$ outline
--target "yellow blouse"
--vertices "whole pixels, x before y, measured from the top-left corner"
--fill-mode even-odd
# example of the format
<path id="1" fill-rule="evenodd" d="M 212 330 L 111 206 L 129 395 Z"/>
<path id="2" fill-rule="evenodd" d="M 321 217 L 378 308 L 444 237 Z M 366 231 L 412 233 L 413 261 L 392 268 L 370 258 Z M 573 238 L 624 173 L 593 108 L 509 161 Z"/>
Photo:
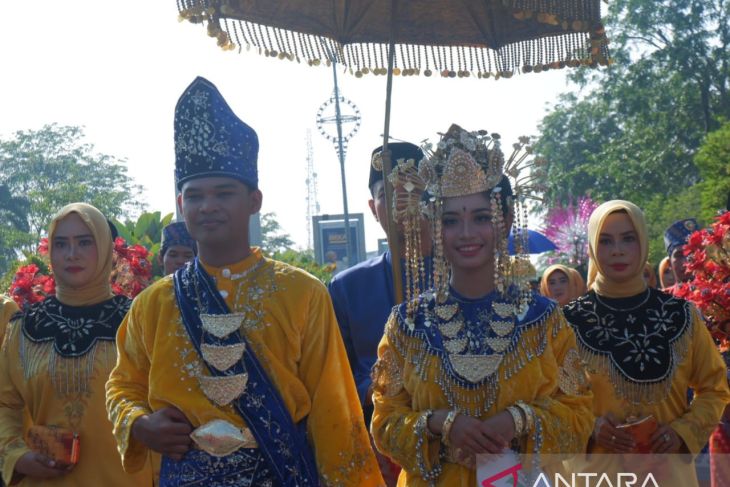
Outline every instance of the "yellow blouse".
<path id="1" fill-rule="evenodd" d="M 417 425 L 425 410 L 452 409 L 447 393 L 458 399 L 455 405 L 463 414 L 484 404 L 484 390 L 459 388 L 451 383 L 441 358 L 427 351 L 424 339 L 405 333 L 401 317 L 395 309 L 386 326 L 386 332 L 379 346 L 378 359 L 373 374 L 375 408 L 371 428 L 376 447 L 403 467 L 398 486 L 426 486 L 430 483 L 422 477 L 422 468 L 429 472 L 441 461 L 442 471 L 435 481 L 435 485 L 453 487 L 473 487 L 476 483 L 476 472 L 471 468 L 439 459 L 441 446 L 438 439 L 428 439 L 424 428 Z M 522 331 L 514 360 L 504 359 L 497 369 L 494 400 L 488 409 L 472 416 L 485 420 L 519 401 L 527 403 L 535 411 L 541 433 L 534 430 L 520 440 L 520 452 L 564 455 L 582 451 L 594 424 L 591 409 L 592 395 L 588 389 L 584 370 L 578 359 L 575 337 L 559 309 L 554 309 L 536 325 Z M 425 463 L 419 467 L 419 458 Z"/>
<path id="2" fill-rule="evenodd" d="M 52 342 L 32 343 L 22 335 L 22 318 L 10 322 L 0 355 L 0 464 L 5 485 L 9 485 L 17 461 L 21 456 L 30 451 L 23 438 L 31 424 L 56 426 L 78 432 L 80 437 L 80 454 L 78 463 L 70 473 L 52 480 L 25 478 L 18 485 L 27 486 L 88 486 L 131 487 L 152 485 L 152 472 L 146 456 L 140 459 L 140 467 L 135 474 L 125 473 L 116 453 L 116 444 L 104 405 L 104 387 L 116 359 L 115 345 L 108 341 L 99 341 L 89 353 L 79 358 L 66 358 L 55 355 Z M 83 392 L 61 393 L 50 374 L 65 376 L 64 380 L 78 378 L 79 369 L 91 371 Z"/>
<path id="3" fill-rule="evenodd" d="M 356 391 L 328 293 L 324 285 L 307 273 L 286 264 L 265 258 L 257 248 L 251 256 L 227 268 L 204 267 L 216 281 L 218 288 L 230 309 L 243 312 L 248 296 L 259 296 L 263 301 L 263 315 L 259 320 L 244 320 L 243 331 L 256 356 L 279 391 L 295 423 L 307 417 L 308 439 L 313 448 L 320 475 L 326 485 L 375 486 L 383 483 L 370 445 Z M 117 336 L 119 359 L 107 385 L 107 405 L 125 470 L 135 472 L 143 465 L 147 449 L 130 435 L 133 422 L 140 416 L 165 407 L 173 406 L 184 412 L 194 428 L 215 419 L 221 419 L 245 428 L 244 421 L 231 405 L 220 407 L 211 402 L 199 388 L 197 377 L 208 373 L 187 335 L 176 302 L 172 278 L 168 276 L 155 283 L 136 298 Z"/>
<path id="4" fill-rule="evenodd" d="M 0 346 L 2 343 L 4 338 L 7 325 L 9 321 L 13 314 L 17 312 L 19 309 L 16 303 L 9 297 L 4 295 L 0 295 Z"/>
<path id="5" fill-rule="evenodd" d="M 696 455 L 705 447 L 712 431 L 716 427 L 726 405 L 730 402 L 725 365 L 704 323 L 695 309 L 692 309 L 692 325 L 675 345 L 677 354 L 685 356 L 674 371 L 668 391 L 664 393 L 657 392 L 656 401 L 633 404 L 622 398 L 611 379 L 611 366 L 581 348 L 581 354 L 589 366 L 590 378 L 595 399 L 593 409 L 597 418 L 611 412 L 622 422 L 629 416 L 644 417 L 652 414 L 660 424 L 668 424 L 681 437 L 690 453 Z M 692 486 L 698 484 L 693 463 L 672 461 L 669 468 L 671 472 L 663 472 L 664 478 L 676 479 L 672 485 Z M 587 469 L 603 471 L 611 468 L 604 462 L 611 461 L 605 457 L 593 456 L 594 461 Z M 695 392 L 692 402 L 688 405 L 687 394 L 690 387 Z M 592 448 L 592 453 L 605 453 L 604 449 L 599 446 Z"/>
<path id="6" fill-rule="evenodd" d="M 596 416 L 602 416 L 610 412 L 622 420 L 631 415 L 642 417 L 651 414 L 662 424 L 669 424 L 681 436 L 691 453 L 697 454 L 704 448 L 711 432 L 717 424 L 725 406 L 730 400 L 728 391 L 725 365 L 704 323 L 695 311 L 693 318 L 692 328 L 685 333 L 691 333 L 686 356 L 675 370 L 668 395 L 652 403 L 633 406 L 618 395 L 605 370 L 589 369 L 594 396 L 594 412 Z M 687 391 L 690 388 L 694 390 L 694 400 L 687 406 Z"/>

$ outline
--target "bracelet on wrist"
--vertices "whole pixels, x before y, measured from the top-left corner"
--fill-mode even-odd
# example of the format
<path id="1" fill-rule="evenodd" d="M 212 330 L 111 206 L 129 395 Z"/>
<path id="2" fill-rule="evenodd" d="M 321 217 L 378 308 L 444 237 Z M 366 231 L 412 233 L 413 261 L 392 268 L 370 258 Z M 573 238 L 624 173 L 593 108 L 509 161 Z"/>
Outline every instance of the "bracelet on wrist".
<path id="1" fill-rule="evenodd" d="M 425 421 L 426 435 L 429 440 L 440 439 L 441 435 L 433 432 L 429 426 L 429 420 L 433 415 L 435 411 L 428 409 L 423 412 L 423 416 L 425 417 Z"/>
<path id="2" fill-rule="evenodd" d="M 444 421 L 441 434 L 442 436 L 442 441 L 446 446 L 450 446 L 450 441 L 449 436 L 455 420 L 459 413 L 457 409 L 450 410 Z"/>
<path id="3" fill-rule="evenodd" d="M 442 470 L 441 464 L 437 461 L 435 465 L 429 470 L 426 465 L 426 455 L 424 455 L 424 440 L 428 435 L 427 416 L 428 410 L 420 415 L 416 423 L 415 428 L 417 438 L 416 443 L 416 451 L 415 456 L 417 467 L 422 478 L 427 481 L 431 485 L 435 485 L 435 481 L 438 480 Z"/>
<path id="4" fill-rule="evenodd" d="M 510 406 L 505 409 L 511 416 L 513 420 L 514 424 L 515 437 L 519 437 L 525 434 L 526 421 L 525 420 L 524 414 L 520 408 L 516 406 Z"/>
<path id="5" fill-rule="evenodd" d="M 514 406 L 518 407 L 524 414 L 525 424 L 524 434 L 530 433 L 534 430 L 535 424 L 535 414 L 533 408 L 524 402 L 522 401 L 517 401 Z"/>

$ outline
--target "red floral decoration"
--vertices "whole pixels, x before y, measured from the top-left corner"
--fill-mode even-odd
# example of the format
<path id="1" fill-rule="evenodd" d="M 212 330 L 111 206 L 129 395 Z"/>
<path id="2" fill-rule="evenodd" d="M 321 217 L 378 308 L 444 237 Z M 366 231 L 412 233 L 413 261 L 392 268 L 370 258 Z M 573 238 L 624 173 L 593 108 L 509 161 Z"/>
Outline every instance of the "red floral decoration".
<path id="1" fill-rule="evenodd" d="M 43 300 L 48 296 L 55 294 L 55 282 L 52 276 L 44 275 L 36 264 L 30 264 L 21 267 L 17 270 L 10 288 L 10 294 L 20 308 L 23 309 L 28 306 Z"/>
<path id="2" fill-rule="evenodd" d="M 149 251 L 144 247 L 137 244 L 128 246 L 123 238 L 117 237 L 114 243 L 114 253 L 113 268 L 111 278 L 113 292 L 133 298 L 149 285 L 152 277 L 152 266 L 149 260 Z"/>
<path id="3" fill-rule="evenodd" d="M 112 291 L 116 294 L 133 298 L 149 285 L 152 277 L 152 266 L 149 260 L 149 251 L 141 245 L 127 245 L 123 238 L 119 237 L 114 241 L 114 249 L 111 279 Z M 46 274 L 35 264 L 30 264 L 19 267 L 16 272 L 9 290 L 11 296 L 21 309 L 43 300 L 49 296 L 55 295 L 55 282 L 52 273 Z M 38 253 L 47 264 L 49 257 L 48 238 L 42 238 L 38 248 Z"/>
<path id="4" fill-rule="evenodd" d="M 691 272 L 693 279 L 687 283 L 678 284 L 674 294 L 695 304 L 706 319 L 713 337 L 719 342 L 722 351 L 730 350 L 730 212 L 726 212 L 716 218 L 714 223 L 710 227 L 691 234 L 684 248 L 684 253 L 687 257 L 686 269 Z"/>

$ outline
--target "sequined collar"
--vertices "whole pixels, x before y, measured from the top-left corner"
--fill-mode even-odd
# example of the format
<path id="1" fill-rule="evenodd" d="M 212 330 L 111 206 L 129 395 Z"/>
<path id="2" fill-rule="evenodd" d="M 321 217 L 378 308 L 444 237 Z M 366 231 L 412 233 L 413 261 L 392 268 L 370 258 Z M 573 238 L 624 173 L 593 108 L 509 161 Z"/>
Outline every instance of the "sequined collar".
<path id="1" fill-rule="evenodd" d="M 33 305 L 24 313 L 24 317 L 22 330 L 25 337 L 32 342 L 38 343 L 52 341 L 56 354 L 65 357 L 80 357 L 89 352 L 98 341 L 114 341 L 117 330 L 130 306 L 131 300 L 124 296 L 116 296 L 110 299 L 91 306 L 76 307 L 64 305 L 55 297 L 51 297 Z"/>
<path id="2" fill-rule="evenodd" d="M 650 289 L 645 294 L 623 299 L 608 299 L 597 295 L 593 290 L 564 307 L 567 320 L 573 326 L 585 356 L 596 355 L 608 359 L 613 370 L 617 372 L 626 380 L 636 384 L 649 384 L 661 382 L 671 377 L 681 355 L 673 347 L 689 331 L 692 319 L 690 304 L 661 291 Z"/>
<path id="3" fill-rule="evenodd" d="M 503 360 L 514 354 L 523 331 L 544 321 L 556 307 L 555 302 L 534 294 L 531 303 L 521 316 L 515 316 L 513 305 L 495 292 L 479 299 L 471 299 L 461 296 L 452 289 L 446 301 L 440 305 L 432 295 L 422 295 L 414 320 L 407 320 L 404 305 L 399 307 L 399 321 L 404 332 L 411 336 L 420 336 L 425 343 L 428 353 L 439 356 L 446 371 L 464 387 L 478 387 L 495 374 Z M 480 367 L 473 367 L 477 362 Z"/>

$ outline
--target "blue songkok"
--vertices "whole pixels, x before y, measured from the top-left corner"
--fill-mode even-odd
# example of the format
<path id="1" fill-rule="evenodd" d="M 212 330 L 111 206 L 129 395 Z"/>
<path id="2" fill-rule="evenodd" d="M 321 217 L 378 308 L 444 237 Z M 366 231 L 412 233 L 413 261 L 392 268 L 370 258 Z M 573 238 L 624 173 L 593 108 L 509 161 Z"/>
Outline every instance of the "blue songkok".
<path id="1" fill-rule="evenodd" d="M 215 86 L 207 80 L 198 76 L 186 89 L 178 101 L 175 109 L 174 126 L 175 156 L 175 173 L 177 187 L 180 191 L 184 183 L 195 178 L 217 176 L 234 178 L 253 188 L 258 188 L 257 160 L 258 150 L 258 137 L 254 130 L 236 116 Z"/>
<path id="2" fill-rule="evenodd" d="M 187 247 L 192 249 L 197 256 L 197 245 L 195 241 L 189 233 L 184 222 L 173 222 L 164 227 L 162 231 L 161 247 L 160 252 L 161 257 L 164 257 L 166 252 L 170 247 L 178 245 Z"/>
<path id="3" fill-rule="evenodd" d="M 687 242 L 688 237 L 693 233 L 699 229 L 697 221 L 693 218 L 689 218 L 674 222 L 664 233 L 664 242 L 667 253 L 670 256 L 677 247 L 684 246 Z"/>

